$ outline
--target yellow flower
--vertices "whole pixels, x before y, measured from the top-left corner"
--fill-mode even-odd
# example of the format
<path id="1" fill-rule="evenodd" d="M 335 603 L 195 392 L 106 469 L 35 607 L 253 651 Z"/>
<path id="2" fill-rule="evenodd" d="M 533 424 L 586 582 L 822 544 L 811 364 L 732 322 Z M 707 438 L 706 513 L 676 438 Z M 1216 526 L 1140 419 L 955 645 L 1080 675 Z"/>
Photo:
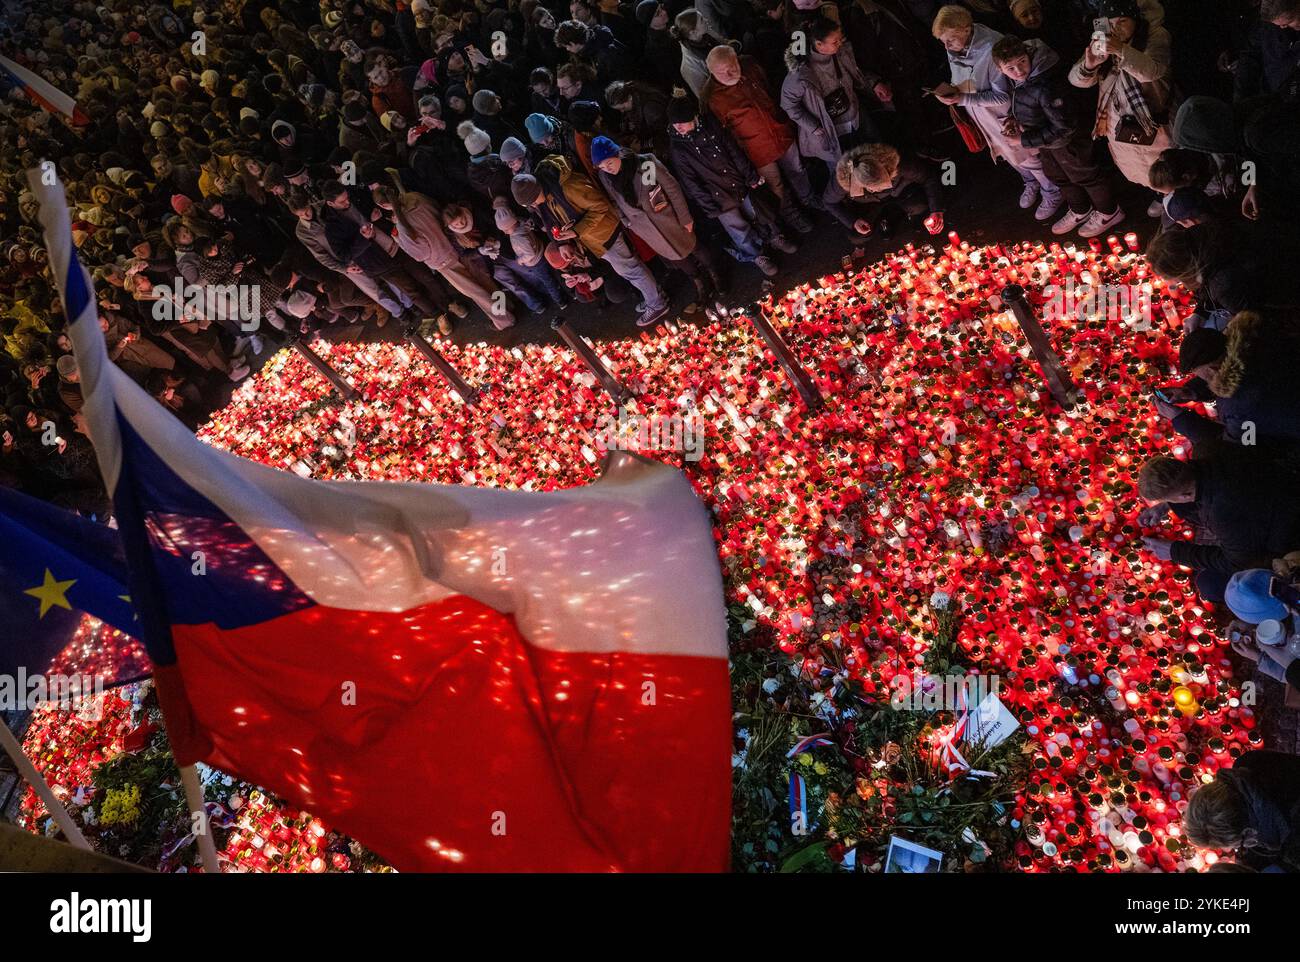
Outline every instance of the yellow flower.
<path id="1" fill-rule="evenodd" d="M 800 764 L 806 767 L 812 765 L 813 761 L 812 757 L 810 753 L 805 752 L 800 754 L 796 757 Z"/>
<path id="2" fill-rule="evenodd" d="M 99 817 L 100 824 L 107 826 L 112 825 L 130 825 L 135 823 L 140 815 L 141 790 L 136 784 L 124 789 L 108 789 Z"/>
<path id="3" fill-rule="evenodd" d="M 825 775 L 830 770 L 823 762 L 819 761 L 813 765 L 814 772 L 819 775 Z"/>

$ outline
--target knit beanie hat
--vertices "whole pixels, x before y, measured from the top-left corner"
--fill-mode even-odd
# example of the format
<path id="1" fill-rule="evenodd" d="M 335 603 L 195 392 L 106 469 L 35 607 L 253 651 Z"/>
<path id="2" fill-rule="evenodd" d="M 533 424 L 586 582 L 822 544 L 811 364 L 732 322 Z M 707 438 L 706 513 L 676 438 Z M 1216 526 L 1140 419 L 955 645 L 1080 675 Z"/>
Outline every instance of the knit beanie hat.
<path id="1" fill-rule="evenodd" d="M 591 142 L 591 160 L 594 166 L 598 166 L 607 159 L 618 156 L 620 151 L 619 145 L 609 138 L 604 136 L 598 136 Z"/>
<path id="2" fill-rule="evenodd" d="M 588 133 L 594 130 L 601 116 L 601 109 L 599 104 L 593 101 L 575 101 L 570 106 L 568 112 L 568 118 L 570 122 L 579 132 Z"/>
<path id="3" fill-rule="evenodd" d="M 513 210 L 512 210 L 507 203 L 496 205 L 494 216 L 496 227 L 504 233 L 509 234 L 518 226 L 519 221 Z M 505 201 L 504 197 L 498 200 Z"/>
<path id="4" fill-rule="evenodd" d="M 499 113 L 499 102 L 495 93 L 488 89 L 480 89 L 473 94 L 472 101 L 472 108 L 479 114 L 490 116 Z"/>
<path id="5" fill-rule="evenodd" d="M 471 157 L 491 151 L 491 141 L 489 135 L 478 127 L 470 119 L 459 123 L 457 131 Z"/>
<path id="6" fill-rule="evenodd" d="M 555 134 L 555 122 L 548 116 L 538 113 L 532 113 L 525 120 L 525 127 L 529 136 L 535 144 Z"/>
<path id="7" fill-rule="evenodd" d="M 515 201 L 523 206 L 530 206 L 536 202 L 542 193 L 541 186 L 535 177 L 529 174 L 516 174 L 512 180 L 511 191 Z"/>
<path id="8" fill-rule="evenodd" d="M 508 163 L 515 160 L 524 159 L 527 155 L 527 149 L 523 143 L 516 138 L 512 137 L 508 137 L 503 141 L 499 151 L 499 155 L 503 161 Z"/>
<path id="9" fill-rule="evenodd" d="M 669 101 L 667 109 L 667 118 L 670 124 L 688 123 L 696 119 L 698 112 L 696 104 L 689 97 L 676 97 Z"/>

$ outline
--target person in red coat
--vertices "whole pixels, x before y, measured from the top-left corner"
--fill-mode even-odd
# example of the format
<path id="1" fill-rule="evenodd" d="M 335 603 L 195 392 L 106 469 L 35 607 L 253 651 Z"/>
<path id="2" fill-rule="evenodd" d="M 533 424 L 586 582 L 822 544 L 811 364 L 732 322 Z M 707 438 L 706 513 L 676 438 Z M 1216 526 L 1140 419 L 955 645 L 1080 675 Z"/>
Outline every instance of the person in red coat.
<path id="1" fill-rule="evenodd" d="M 798 150 L 793 125 L 770 95 L 765 73 L 754 59 L 737 54 L 731 46 L 714 47 L 706 61 L 711 76 L 702 90 L 701 98 L 704 108 L 713 114 L 739 144 L 757 171 L 780 201 L 782 218 L 800 233 L 809 233 L 813 228 L 806 209 L 819 207 Z"/>

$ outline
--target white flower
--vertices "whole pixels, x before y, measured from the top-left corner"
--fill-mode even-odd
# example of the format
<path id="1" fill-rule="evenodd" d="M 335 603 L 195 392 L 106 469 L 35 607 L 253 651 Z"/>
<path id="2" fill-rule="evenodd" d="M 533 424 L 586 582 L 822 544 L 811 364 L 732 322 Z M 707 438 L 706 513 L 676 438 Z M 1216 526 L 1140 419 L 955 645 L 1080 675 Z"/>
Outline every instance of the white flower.
<path id="1" fill-rule="evenodd" d="M 774 693 L 780 686 L 780 681 L 776 678 L 767 678 L 762 684 L 762 688 L 765 693 L 770 694 Z"/>
<path id="2" fill-rule="evenodd" d="M 930 596 L 929 603 L 930 607 L 937 611 L 942 611 L 947 609 L 950 603 L 951 599 L 949 594 L 943 591 L 936 591 Z"/>

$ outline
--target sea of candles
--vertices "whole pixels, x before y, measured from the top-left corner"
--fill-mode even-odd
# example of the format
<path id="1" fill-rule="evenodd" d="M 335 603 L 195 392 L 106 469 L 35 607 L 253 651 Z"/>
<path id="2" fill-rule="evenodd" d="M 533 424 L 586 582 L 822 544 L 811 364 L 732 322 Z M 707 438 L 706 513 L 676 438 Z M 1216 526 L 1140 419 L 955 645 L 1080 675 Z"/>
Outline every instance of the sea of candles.
<path id="1" fill-rule="evenodd" d="M 1088 245 L 1025 243 L 974 248 L 953 234 L 944 249 L 908 245 L 863 270 L 816 279 L 761 304 L 816 381 L 826 406 L 809 413 L 743 316 L 699 327 L 668 325 L 633 339 L 598 343 L 597 352 L 636 396 L 629 406 L 635 414 L 699 418 L 706 430 L 702 458 L 687 461 L 679 450 L 643 452 L 683 468 L 710 509 L 730 601 L 750 609 L 748 625 L 764 623 L 815 679 L 828 659 L 859 677 L 868 695 L 887 693 L 891 677 L 918 667 L 933 636 L 929 597 L 943 590 L 962 614 L 958 642 L 965 665 L 1001 678 L 1001 697 L 1020 719 L 1033 749 L 1033 777 L 1020 790 L 1012 816 L 1026 831 L 1016 853 L 1021 871 L 1201 868 L 1208 858 L 1182 843 L 1178 820 L 1191 789 L 1261 742 L 1252 708 L 1241 701 L 1225 647 L 1184 572 L 1141 550 L 1134 475 L 1149 455 L 1176 449 L 1176 439 L 1150 406 L 1149 389 L 1172 378 L 1182 319 L 1192 308 L 1190 294 L 1152 274 L 1131 237 L 1093 238 Z M 360 390 L 358 399 L 343 403 L 300 357 L 278 354 L 199 433 L 206 442 L 252 459 L 315 478 L 406 480 L 541 490 L 587 484 L 597 476 L 612 404 L 570 351 L 549 343 L 505 347 L 437 342 L 438 348 L 483 395 L 474 410 L 458 402 L 431 366 L 403 345 L 316 343 L 318 352 Z M 1024 338 L 996 295 L 1008 284 L 1023 285 L 1084 399 L 1069 415 L 1054 407 Z M 1089 289 L 1124 290 L 1134 297 L 1077 300 Z"/>
<path id="2" fill-rule="evenodd" d="M 74 706 L 43 705 L 35 709 L 22 743 L 26 754 L 96 847 L 104 850 L 106 841 L 98 837 L 96 810 L 103 800 L 94 785 L 94 769 L 130 751 L 139 751 L 155 736 L 142 711 L 148 681 L 123 686 L 79 700 Z M 206 768 L 205 797 L 210 801 L 217 799 L 223 810 L 212 821 L 223 844 L 218 853 L 224 871 L 271 872 L 335 872 L 383 870 L 371 855 L 358 861 L 353 844 L 307 813 L 292 808 L 255 789 Z M 49 822 L 47 810 L 30 785 L 20 801 L 18 824 L 36 833 L 44 832 Z M 198 859 L 182 845 L 166 845 L 158 863 L 145 866 L 160 871 L 173 871 Z M 178 784 L 140 786 L 149 795 L 170 791 L 179 800 L 181 789 Z M 78 629 L 78 635 L 97 631 L 104 626 L 88 617 Z M 188 826 L 188 815 L 179 810 L 174 831 Z M 73 657 L 77 650 L 72 645 L 63 657 Z M 94 646 L 88 640 L 75 640 L 74 644 Z M 120 855 L 109 846 L 107 854 Z"/>

